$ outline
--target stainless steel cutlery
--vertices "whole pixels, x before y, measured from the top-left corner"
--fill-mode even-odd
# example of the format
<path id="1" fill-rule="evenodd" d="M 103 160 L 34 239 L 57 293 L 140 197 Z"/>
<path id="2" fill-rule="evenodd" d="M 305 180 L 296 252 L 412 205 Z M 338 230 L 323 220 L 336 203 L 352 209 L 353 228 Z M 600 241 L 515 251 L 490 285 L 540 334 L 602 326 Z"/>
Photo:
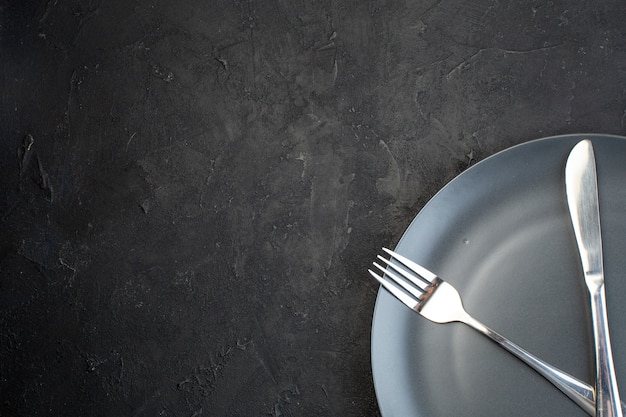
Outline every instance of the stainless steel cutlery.
<path id="1" fill-rule="evenodd" d="M 407 306 L 424 317 L 436 323 L 462 322 L 486 336 L 527 364 L 558 388 L 590 415 L 595 415 L 594 389 L 589 385 L 558 369 L 546 363 L 515 344 L 470 316 L 463 307 L 460 295 L 456 289 L 433 273 L 405 257 L 385 248 L 382 249 L 392 257 L 390 261 L 379 255 L 378 259 L 384 263 L 388 268 L 374 261 L 374 265 L 382 275 L 369 269 L 369 273 L 387 290 Z"/>
<path id="2" fill-rule="evenodd" d="M 591 141 L 583 140 L 573 148 L 567 160 L 565 172 L 565 178 L 568 206 L 580 256 L 586 285 L 589 290 L 596 358 L 596 417 L 623 417 L 615 373 L 610 339 L 606 306 L 606 293 L 605 289 L 597 181 L 595 158 Z"/>

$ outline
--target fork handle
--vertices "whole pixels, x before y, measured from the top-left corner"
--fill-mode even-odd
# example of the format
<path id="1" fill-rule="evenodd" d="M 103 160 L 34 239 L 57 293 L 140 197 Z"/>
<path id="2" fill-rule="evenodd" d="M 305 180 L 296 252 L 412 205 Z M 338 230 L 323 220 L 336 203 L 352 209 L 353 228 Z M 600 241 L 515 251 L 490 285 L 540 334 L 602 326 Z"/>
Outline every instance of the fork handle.
<path id="1" fill-rule="evenodd" d="M 486 336 L 528 365 L 554 385 L 591 416 L 596 416 L 595 403 L 595 391 L 591 386 L 564 372 L 543 361 L 486 326 L 468 315 L 463 322 Z M 622 403 L 622 408 L 626 409 L 626 405 Z"/>

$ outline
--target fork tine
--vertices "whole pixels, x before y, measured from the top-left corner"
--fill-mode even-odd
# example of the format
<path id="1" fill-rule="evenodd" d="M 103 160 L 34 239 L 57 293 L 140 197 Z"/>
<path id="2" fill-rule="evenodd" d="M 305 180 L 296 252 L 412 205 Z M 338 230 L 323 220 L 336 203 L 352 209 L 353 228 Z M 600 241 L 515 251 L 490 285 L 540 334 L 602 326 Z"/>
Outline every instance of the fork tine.
<path id="1" fill-rule="evenodd" d="M 368 272 L 387 290 L 394 296 L 404 304 L 410 308 L 415 310 L 419 302 L 412 297 L 401 289 L 398 285 L 391 281 L 382 277 L 370 269 L 368 269 Z"/>
<path id="2" fill-rule="evenodd" d="M 419 300 L 425 291 L 420 289 L 419 287 L 416 287 L 399 276 L 388 268 L 386 268 L 375 262 L 373 264 L 380 270 L 385 274 L 382 276 L 386 276 L 397 285 L 403 288 L 406 292 L 410 293 L 413 297 Z"/>
<path id="3" fill-rule="evenodd" d="M 417 274 L 426 280 L 432 282 L 438 276 L 425 268 L 417 264 L 409 259 L 386 248 L 383 248 L 383 252 L 384 251 L 397 260 L 403 264 Z"/>
<path id="4" fill-rule="evenodd" d="M 388 272 L 390 268 L 399 273 L 406 279 L 408 280 L 416 286 L 423 292 L 425 292 L 427 288 L 431 283 L 420 277 L 413 272 L 408 271 L 399 265 L 379 255 L 376 257 L 389 266 L 389 268 L 384 272 Z"/>

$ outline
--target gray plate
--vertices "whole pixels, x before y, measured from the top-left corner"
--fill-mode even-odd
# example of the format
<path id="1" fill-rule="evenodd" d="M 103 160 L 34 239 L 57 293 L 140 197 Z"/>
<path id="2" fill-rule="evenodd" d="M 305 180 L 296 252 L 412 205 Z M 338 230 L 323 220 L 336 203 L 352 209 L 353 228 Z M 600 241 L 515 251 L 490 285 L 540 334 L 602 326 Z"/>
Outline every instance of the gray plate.
<path id="1" fill-rule="evenodd" d="M 443 188 L 423 209 L 407 229 L 396 250 L 429 268 L 458 289 L 470 314 L 544 360 L 591 384 L 594 380 L 594 361 L 589 304 L 565 197 L 564 168 L 569 151 L 580 140 L 588 138 L 593 141 L 597 164 L 609 319 L 618 383 L 626 389 L 626 305 L 621 298 L 626 288 L 626 138 L 602 135 L 568 135 L 537 140 L 513 147 L 488 158 L 464 172 Z M 433 324 L 405 307 L 382 289 L 376 302 L 372 332 L 372 363 L 375 387 L 383 417 L 518 416 L 586 416 L 584 412 L 544 379 L 518 360 L 467 326 L 457 323 L 443 325 Z"/>

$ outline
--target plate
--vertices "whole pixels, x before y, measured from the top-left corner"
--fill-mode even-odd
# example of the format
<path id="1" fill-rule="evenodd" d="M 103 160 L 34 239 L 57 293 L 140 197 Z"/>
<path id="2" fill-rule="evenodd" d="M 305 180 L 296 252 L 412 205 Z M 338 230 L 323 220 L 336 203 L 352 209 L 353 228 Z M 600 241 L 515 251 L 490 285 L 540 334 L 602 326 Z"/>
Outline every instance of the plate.
<path id="1" fill-rule="evenodd" d="M 414 219 L 396 247 L 396 251 L 418 262 L 455 286 L 461 294 L 467 311 L 477 319 L 537 356 L 584 381 L 593 384 L 595 372 L 589 301 L 565 198 L 564 177 L 565 162 L 572 147 L 583 138 L 591 139 L 596 153 L 608 311 L 618 383 L 626 388 L 626 305 L 621 299 L 626 290 L 626 137 L 593 134 L 550 137 L 521 144 L 489 157 L 462 173 L 436 194 Z M 372 326 L 372 366 L 375 390 L 383 417 L 518 416 L 586 416 L 585 412 L 534 371 L 479 333 L 460 323 L 434 324 L 408 309 L 382 288 L 377 297 Z"/>

